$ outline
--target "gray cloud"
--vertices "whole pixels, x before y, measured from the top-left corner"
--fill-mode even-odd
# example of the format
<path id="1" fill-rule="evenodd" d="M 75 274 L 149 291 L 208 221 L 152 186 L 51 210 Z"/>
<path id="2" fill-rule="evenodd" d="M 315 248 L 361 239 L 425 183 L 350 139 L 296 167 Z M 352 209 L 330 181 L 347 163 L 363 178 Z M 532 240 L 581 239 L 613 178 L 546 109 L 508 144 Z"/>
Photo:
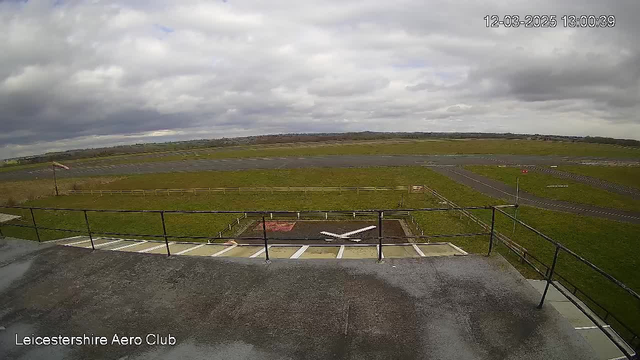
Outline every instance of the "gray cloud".
<path id="1" fill-rule="evenodd" d="M 35 0 L 27 2 L 0 2 L 0 140 L 0 158 L 54 150 L 147 141 L 160 141 L 301 131 L 501 131 L 613 136 L 640 139 L 640 21 L 640 4 L 635 0 L 602 2 L 598 0 L 544 1 L 534 2 L 497 0 L 470 2 L 400 0 L 396 2 L 334 0 L 301 2 L 290 0 L 273 3 L 258 1 L 132 1 L 62 2 Z M 489 14 L 557 14 L 614 14 L 618 22 L 613 29 L 565 29 L 560 19 L 556 29 L 486 29 L 483 17 Z"/>

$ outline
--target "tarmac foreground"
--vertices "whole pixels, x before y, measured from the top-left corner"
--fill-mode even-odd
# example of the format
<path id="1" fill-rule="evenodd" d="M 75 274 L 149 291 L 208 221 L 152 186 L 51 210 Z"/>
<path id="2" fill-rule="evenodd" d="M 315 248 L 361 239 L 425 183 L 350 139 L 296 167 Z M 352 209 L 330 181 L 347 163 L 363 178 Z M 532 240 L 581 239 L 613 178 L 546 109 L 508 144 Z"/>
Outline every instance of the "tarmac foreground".
<path id="1" fill-rule="evenodd" d="M 328 358 L 364 359 L 595 359 L 595 354 L 588 344 L 552 306 L 535 309 L 540 297 L 533 287 L 500 256 L 460 256 L 389 259 L 380 264 L 373 260 L 276 260 L 268 264 L 259 259 L 219 258 L 188 256 L 171 257 L 115 251 L 98 251 L 68 246 L 41 245 L 28 241 L 5 239 L 0 244 L 0 359 L 80 359 L 84 358 L 131 359 L 323 359 Z M 20 339 L 26 336 L 105 336 L 110 345 L 55 346 L 16 346 L 16 333 Z M 142 345 L 111 345 L 113 335 L 141 337 Z M 175 337 L 176 345 L 146 345 L 147 334 L 154 334 L 150 340 Z"/>

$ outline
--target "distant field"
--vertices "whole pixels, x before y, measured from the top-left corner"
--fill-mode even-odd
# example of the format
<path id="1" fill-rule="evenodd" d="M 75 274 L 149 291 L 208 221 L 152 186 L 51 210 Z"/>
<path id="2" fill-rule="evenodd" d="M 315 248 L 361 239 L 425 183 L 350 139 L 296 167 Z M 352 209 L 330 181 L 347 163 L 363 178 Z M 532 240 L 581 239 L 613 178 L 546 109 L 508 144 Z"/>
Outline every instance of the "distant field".
<path id="1" fill-rule="evenodd" d="M 633 211 L 640 211 L 640 202 L 627 197 L 578 182 L 532 171 L 526 174 L 521 173 L 521 169 L 514 167 L 482 166 L 466 166 L 465 168 L 476 173 L 507 184 L 515 188 L 518 177 L 520 180 L 520 189 L 534 195 L 556 200 L 560 200 L 603 207 L 607 208 L 628 210 Z M 550 188 L 546 185 L 570 185 L 566 188 Z"/>
<path id="2" fill-rule="evenodd" d="M 195 151 L 191 154 L 157 157 L 121 159 L 115 160 L 111 163 L 129 163 L 199 159 L 239 158 L 256 157 L 316 156 L 329 155 L 393 155 L 416 154 L 506 154 L 539 155 L 592 156 L 618 158 L 629 158 L 640 157 L 640 149 L 619 147 L 610 145 L 578 143 L 535 141 L 531 140 L 453 140 L 431 141 L 418 140 L 414 142 L 362 144 L 313 146 L 312 145 L 298 146 L 293 145 L 280 148 L 265 148 L 257 147 L 249 149 L 235 150 L 219 150 L 211 153 L 205 150 Z"/>
<path id="3" fill-rule="evenodd" d="M 145 154 L 119 155 L 101 158 L 90 158 L 65 162 L 72 164 L 98 162 L 103 165 L 114 164 L 205 159 L 263 157 L 307 156 L 338 155 L 393 155 L 416 154 L 504 154 L 582 156 L 614 158 L 640 158 L 640 149 L 603 144 L 577 143 L 554 141 L 524 140 L 498 140 L 488 139 L 466 140 L 421 140 L 394 139 L 374 141 L 351 141 L 340 144 L 322 142 L 316 143 L 305 143 L 270 145 L 263 145 L 223 148 L 197 149 L 190 151 L 152 153 Z M 47 165 L 42 164 L 1 167 L 0 171 L 7 171 L 28 167 L 42 167 Z"/>
<path id="4" fill-rule="evenodd" d="M 640 166 L 631 167 L 597 166 L 562 166 L 557 169 L 565 171 L 588 176 L 635 188 L 640 190 Z"/>
<path id="5" fill-rule="evenodd" d="M 334 185 L 359 186 L 426 184 L 462 206 L 497 204 L 502 202 L 490 198 L 423 167 L 386 168 L 338 169 L 260 170 L 237 172 L 210 172 L 130 176 L 100 187 L 116 189 L 142 188 L 238 186 L 329 186 Z M 195 210 L 202 209 L 265 210 L 342 209 L 387 207 L 396 209 L 403 198 L 406 207 L 443 207 L 431 196 L 420 194 L 409 195 L 405 192 L 379 192 L 358 194 L 286 193 L 254 193 L 203 195 L 139 196 L 66 196 L 29 201 L 26 205 L 81 208 L 146 209 L 172 209 Z M 636 275 L 639 264 L 635 252 L 640 226 L 612 221 L 526 207 L 521 207 L 518 217 L 572 249 L 636 290 L 640 290 L 640 279 Z M 640 312 L 628 311 L 636 305 L 627 301 L 627 297 L 583 265 L 571 260 L 563 254 L 558 270 L 592 296 L 640 330 Z M 163 233 L 158 214 L 89 214 L 93 231 L 106 231 L 157 234 Z M 236 217 L 225 215 L 190 215 L 170 214 L 166 216 L 168 234 L 194 236 L 198 235 L 213 236 Z M 478 232 L 479 227 L 454 213 L 433 214 L 429 213 L 415 216 L 427 234 Z M 496 230 L 514 238 L 536 256 L 550 265 L 553 254 L 553 246 L 519 226 L 512 235 L 513 223 L 500 214 L 496 219 Z M 36 210 L 37 223 L 50 226 L 67 227 L 85 231 L 83 213 L 57 213 Z M 474 238 L 456 239 L 454 243 L 473 253 L 484 253 L 487 248 L 487 236 Z M 33 230 L 9 228 L 4 226 L 5 234 L 34 239 Z M 43 238 L 54 238 L 72 235 L 49 231 L 42 231 Z M 23 216 L 23 223 L 30 224 L 29 211 L 11 210 Z M 476 215 L 489 222 L 491 217 L 490 212 L 475 211 Z M 530 277 L 533 273 L 515 260 L 514 265 Z M 503 245 L 495 250 L 508 256 Z"/>

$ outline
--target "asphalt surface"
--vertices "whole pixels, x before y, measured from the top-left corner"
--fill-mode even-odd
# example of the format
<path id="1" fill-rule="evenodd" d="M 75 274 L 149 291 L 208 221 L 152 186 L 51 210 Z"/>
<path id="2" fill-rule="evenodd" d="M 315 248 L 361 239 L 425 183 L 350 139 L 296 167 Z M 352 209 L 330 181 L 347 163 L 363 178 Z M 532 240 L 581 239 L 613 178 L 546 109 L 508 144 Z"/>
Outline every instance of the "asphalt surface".
<path id="1" fill-rule="evenodd" d="M 268 264 L 260 260 L 226 260 L 208 257 L 168 257 L 160 255 L 101 251 L 59 246 L 34 249 L 0 268 L 0 278 L 6 279 L 0 293 L 0 356 L 4 359 L 284 359 L 567 359 L 595 359 L 595 354 L 586 342 L 552 306 L 535 309 L 540 297 L 533 287 L 502 258 L 477 256 L 386 260 L 382 265 L 372 260 L 324 261 L 279 260 Z M 24 336 L 80 336 L 84 334 L 107 337 L 109 345 L 43 346 L 16 346 L 16 333 L 21 342 Z M 142 345 L 112 345 L 113 335 L 142 337 Z M 175 345 L 147 345 L 147 334 L 175 337 Z M 17 254 L 12 248 L 24 248 L 23 240 L 0 240 L 1 251 Z"/>
<path id="2" fill-rule="evenodd" d="M 599 158 L 585 157 L 544 156 L 505 155 L 344 155 L 340 156 L 292 157 L 257 158 L 219 159 L 193 160 L 106 165 L 98 166 L 87 164 L 76 164 L 69 170 L 61 170 L 56 172 L 58 178 L 109 175 L 143 174 L 173 172 L 189 172 L 213 170 L 217 171 L 234 170 L 267 169 L 320 168 L 390 166 L 466 165 L 486 165 L 501 164 L 524 165 L 564 165 L 597 162 Z M 0 173 L 0 181 L 36 179 L 51 176 L 51 168 L 41 168 L 39 169 L 25 169 Z"/>
<path id="3" fill-rule="evenodd" d="M 569 202 L 549 199 L 536 196 L 520 190 L 518 203 L 522 205 L 526 205 L 544 209 L 571 213 L 614 220 L 624 222 L 640 224 L 640 213 L 636 212 L 597 207 Z M 506 184 L 469 171 L 459 167 L 434 167 L 433 170 L 455 181 L 468 186 L 488 196 L 502 199 L 514 204 L 516 200 L 516 189 Z"/>

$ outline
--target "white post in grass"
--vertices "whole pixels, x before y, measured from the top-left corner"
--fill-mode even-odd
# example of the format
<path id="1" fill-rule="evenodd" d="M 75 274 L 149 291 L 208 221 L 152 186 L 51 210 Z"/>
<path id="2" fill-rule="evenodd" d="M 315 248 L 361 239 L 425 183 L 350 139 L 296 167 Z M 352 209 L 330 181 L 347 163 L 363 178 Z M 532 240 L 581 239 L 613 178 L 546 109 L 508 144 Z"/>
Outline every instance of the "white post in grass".
<path id="1" fill-rule="evenodd" d="M 516 190 L 516 194 L 515 203 L 516 207 L 514 211 L 514 217 L 512 233 L 512 238 L 515 234 L 516 220 L 517 219 L 518 209 L 517 204 L 518 206 L 519 196 L 519 177 L 517 177 Z"/>

